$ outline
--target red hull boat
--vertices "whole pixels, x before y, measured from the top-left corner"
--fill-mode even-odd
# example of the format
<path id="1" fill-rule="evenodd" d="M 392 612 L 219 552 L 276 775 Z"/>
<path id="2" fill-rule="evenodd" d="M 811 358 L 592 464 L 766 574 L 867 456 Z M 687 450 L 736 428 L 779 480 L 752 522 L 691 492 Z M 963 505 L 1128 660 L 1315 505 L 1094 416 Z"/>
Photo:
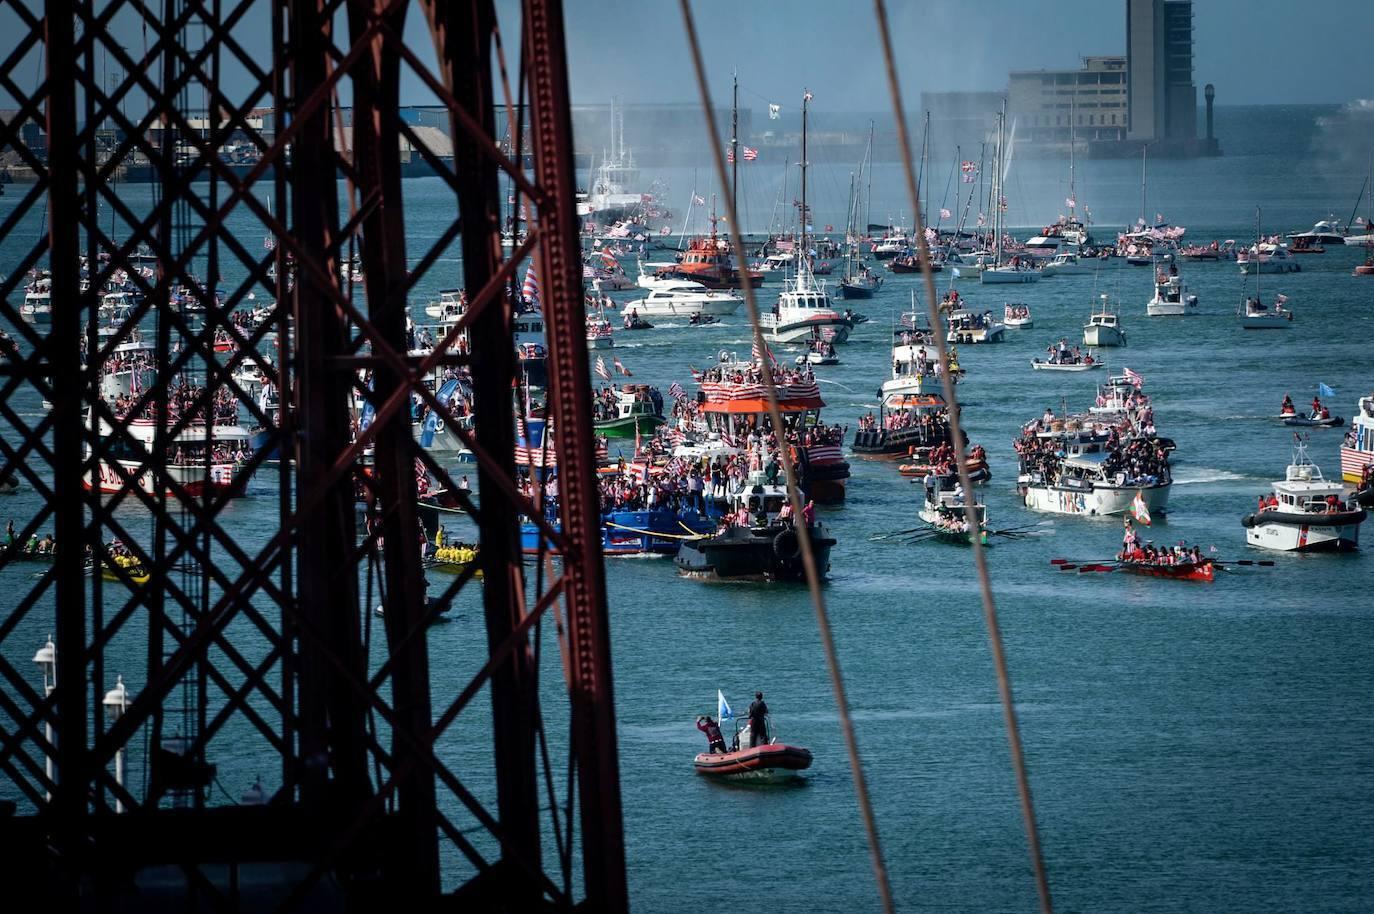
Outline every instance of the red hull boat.
<path id="1" fill-rule="evenodd" d="M 1171 565 L 1137 562 L 1121 562 L 1116 565 L 1118 570 L 1129 573 L 1186 580 L 1210 582 L 1214 580 L 1214 564 L 1209 559 L 1198 563 L 1182 563 Z"/>
<path id="2" fill-rule="evenodd" d="M 777 743 L 723 753 L 703 753 L 696 756 L 694 763 L 697 773 L 702 775 L 733 780 L 765 780 L 786 778 L 810 767 L 813 754 L 806 748 Z"/>

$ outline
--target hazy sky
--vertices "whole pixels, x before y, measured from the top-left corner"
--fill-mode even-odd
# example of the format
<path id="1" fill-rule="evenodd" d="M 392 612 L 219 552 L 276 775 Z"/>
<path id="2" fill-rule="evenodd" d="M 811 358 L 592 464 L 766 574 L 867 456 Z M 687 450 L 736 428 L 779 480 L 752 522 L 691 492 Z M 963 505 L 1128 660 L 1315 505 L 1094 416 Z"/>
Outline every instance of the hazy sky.
<path id="1" fill-rule="evenodd" d="M 795 108 L 805 85 L 813 91 L 817 111 L 877 111 L 890 108 L 871 3 L 857 0 L 693 0 L 717 103 L 728 103 L 730 69 L 739 69 L 742 105 L 762 111 L 769 100 Z M 1196 85 L 1215 83 L 1219 105 L 1337 103 L 1374 95 L 1374 76 L 1368 71 L 1374 45 L 1374 0 L 1322 0 L 1317 4 L 1285 0 L 1194 0 Z M 1005 90 L 1008 70 L 1076 67 L 1081 56 L 1125 53 L 1125 0 L 888 0 L 908 109 L 917 109 L 921 90 Z M 605 103 L 614 94 L 629 102 L 698 101 L 677 0 L 565 0 L 574 103 Z M 257 2 L 235 29 L 235 35 L 259 60 L 267 56 L 269 4 Z M 114 32 L 137 61 L 148 39 L 127 7 L 114 17 Z M 419 4 L 408 12 L 407 43 L 427 62 L 434 56 Z M 0 60 L 8 54 L 25 33 L 10 4 L 0 2 Z M 508 54 L 518 53 L 519 0 L 497 0 Z M 10 74 L 26 90 L 36 86 L 42 72 L 41 48 L 33 48 Z M 404 76 L 403 104 L 431 104 L 436 102 L 415 76 Z M 226 54 L 223 84 L 232 97 L 246 89 L 242 69 Z M 0 87 L 0 108 L 14 104 Z"/>
<path id="2" fill-rule="evenodd" d="M 1374 94 L 1374 78 L 1368 68 L 1374 46 L 1374 0 L 1325 0 L 1314 4 L 1276 0 L 1195 0 L 1194 64 L 1197 87 L 1214 82 L 1219 104 L 1339 103 Z M 889 105 L 872 4 L 859 0 L 694 0 L 693 6 L 716 96 L 725 101 L 731 67 L 739 68 L 743 106 L 798 99 L 803 85 L 811 87 L 819 110 L 876 110 Z M 913 109 L 922 90 L 1005 89 L 1008 70 L 1076 67 L 1079 57 L 1125 52 L 1125 0 L 888 0 L 904 91 Z M 574 101 L 604 103 L 613 93 L 628 101 L 695 101 L 697 97 L 677 0 L 569 0 L 565 3 Z M 511 16 L 519 4 L 503 1 L 503 12 Z"/>

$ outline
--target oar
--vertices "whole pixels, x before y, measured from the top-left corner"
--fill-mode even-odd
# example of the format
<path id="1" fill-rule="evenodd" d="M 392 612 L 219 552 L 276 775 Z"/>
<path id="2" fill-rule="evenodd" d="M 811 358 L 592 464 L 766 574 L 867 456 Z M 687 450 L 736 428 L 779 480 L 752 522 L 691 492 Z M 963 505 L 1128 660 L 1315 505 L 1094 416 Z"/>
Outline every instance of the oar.
<path id="1" fill-rule="evenodd" d="M 911 534 L 926 529 L 923 525 L 922 527 L 913 528 L 906 530 L 890 532 L 888 533 L 876 534 L 870 537 L 870 541 L 876 541 Z"/>
<path id="2" fill-rule="evenodd" d="M 1116 559 L 1098 560 L 1073 560 L 1060 558 L 1050 559 L 1050 564 L 1063 566 L 1069 564 L 1093 565 L 1106 564 L 1113 564 L 1117 561 Z"/>
<path id="3" fill-rule="evenodd" d="M 1116 566 L 1097 564 L 1079 566 L 1078 571 L 1080 573 L 1095 572 L 1110 573 L 1116 570 Z"/>
<path id="4" fill-rule="evenodd" d="M 1273 560 L 1240 560 L 1226 561 L 1212 560 L 1213 564 L 1218 565 L 1262 566 L 1271 567 L 1276 564 Z"/>

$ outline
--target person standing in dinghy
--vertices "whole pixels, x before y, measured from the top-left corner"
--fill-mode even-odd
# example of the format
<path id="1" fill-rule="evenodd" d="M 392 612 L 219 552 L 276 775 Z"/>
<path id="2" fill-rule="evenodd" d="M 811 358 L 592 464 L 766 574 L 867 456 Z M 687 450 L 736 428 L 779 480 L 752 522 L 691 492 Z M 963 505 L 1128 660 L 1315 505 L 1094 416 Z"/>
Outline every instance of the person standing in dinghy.
<path id="1" fill-rule="evenodd" d="M 709 745 L 708 751 L 712 753 L 726 753 L 726 745 L 718 723 L 709 715 L 702 715 L 697 718 L 696 727 L 705 734 Z"/>
<path id="2" fill-rule="evenodd" d="M 768 708 L 763 699 L 762 691 L 757 691 L 755 700 L 749 705 L 748 714 L 750 725 L 750 748 L 757 746 L 761 741 L 767 745 L 767 722 Z"/>

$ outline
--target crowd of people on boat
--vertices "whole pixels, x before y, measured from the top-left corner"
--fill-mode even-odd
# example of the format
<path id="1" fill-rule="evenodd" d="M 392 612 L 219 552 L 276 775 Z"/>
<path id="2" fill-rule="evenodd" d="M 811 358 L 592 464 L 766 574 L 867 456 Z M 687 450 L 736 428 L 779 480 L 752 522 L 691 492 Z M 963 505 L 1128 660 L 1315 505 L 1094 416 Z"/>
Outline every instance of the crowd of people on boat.
<path id="1" fill-rule="evenodd" d="M 17 552 L 26 556 L 39 556 L 56 555 L 56 545 L 53 533 L 48 533 L 42 536 L 35 532 L 21 545 L 18 538 L 12 518 L 7 525 L 5 540 L 6 552 L 11 553 Z"/>
<path id="2" fill-rule="evenodd" d="M 603 384 L 593 394 L 593 417 L 595 422 L 605 422 L 619 418 L 619 406 L 621 399 L 621 393 L 614 385 Z M 645 385 L 627 385 L 624 393 L 633 394 L 637 402 L 647 402 L 651 404 L 653 415 L 662 417 L 664 408 L 663 396 L 657 387 Z"/>
<path id="3" fill-rule="evenodd" d="M 701 373 L 701 384 L 720 383 L 750 386 L 763 384 L 763 374 L 761 365 L 756 362 L 737 362 L 723 361 Z M 774 382 L 779 388 L 814 383 L 815 374 L 808 363 L 792 369 L 775 362 L 772 372 Z M 698 392 L 698 403 L 705 403 L 706 395 L 704 390 Z"/>
<path id="4" fill-rule="evenodd" d="M 1171 483 L 1171 471 L 1167 449 L 1154 435 L 1152 408 L 1146 405 L 1134 417 L 1129 416 L 1107 429 L 1104 444 L 1106 456 L 1102 463 L 1103 476 L 1117 485 L 1155 486 Z M 1057 435 L 1043 436 L 1037 432 L 1051 430 L 1056 421 L 1052 410 L 1047 408 L 1044 418 L 1028 424 L 1013 446 L 1020 460 L 1021 472 L 1053 485 L 1061 474 L 1063 452 Z M 1097 424 L 1087 423 L 1082 430 L 1101 434 L 1102 430 Z"/>
<path id="5" fill-rule="evenodd" d="M 192 384 L 182 376 L 168 389 L 167 404 L 168 421 L 172 424 L 180 423 L 187 419 L 192 424 L 204 423 L 205 407 L 197 402 L 204 397 L 205 390 L 203 386 Z M 211 398 L 210 413 L 216 426 L 233 426 L 239 423 L 239 400 L 230 388 L 217 388 Z M 120 419 L 127 418 L 140 399 L 140 395 L 136 391 L 126 395 L 118 395 L 112 398 L 111 405 L 115 416 Z M 145 404 L 144 413 L 151 419 L 153 407 Z"/>
<path id="6" fill-rule="evenodd" d="M 947 440 L 949 436 L 949 421 L 947 409 L 942 407 L 936 410 L 904 409 L 895 409 L 886 411 L 880 416 L 875 415 L 872 410 L 858 418 L 858 427 L 859 431 L 875 431 L 881 429 L 891 432 L 902 431 L 915 428 L 920 430 L 917 437 L 923 441 Z"/>
<path id="7" fill-rule="evenodd" d="M 1083 353 L 1078 345 L 1070 347 L 1067 343 L 1067 339 L 1061 337 L 1057 344 L 1052 344 L 1046 348 L 1047 360 L 1050 364 L 1063 365 L 1093 365 L 1095 361 L 1091 353 Z"/>
<path id="8" fill-rule="evenodd" d="M 1115 558 L 1122 563 L 1170 566 L 1202 565 L 1206 560 L 1199 545 L 1188 546 L 1182 541 L 1173 546 L 1163 546 L 1157 547 L 1151 542 L 1141 540 L 1128 516 L 1125 521 L 1125 531 L 1121 549 Z"/>

